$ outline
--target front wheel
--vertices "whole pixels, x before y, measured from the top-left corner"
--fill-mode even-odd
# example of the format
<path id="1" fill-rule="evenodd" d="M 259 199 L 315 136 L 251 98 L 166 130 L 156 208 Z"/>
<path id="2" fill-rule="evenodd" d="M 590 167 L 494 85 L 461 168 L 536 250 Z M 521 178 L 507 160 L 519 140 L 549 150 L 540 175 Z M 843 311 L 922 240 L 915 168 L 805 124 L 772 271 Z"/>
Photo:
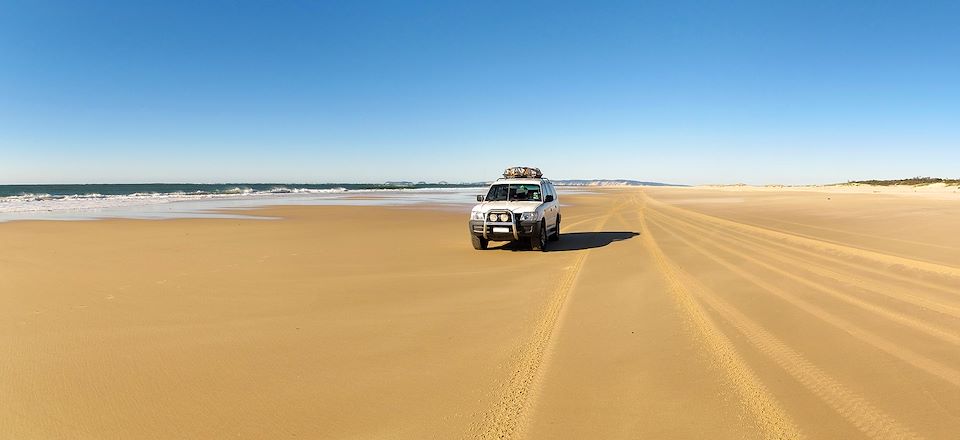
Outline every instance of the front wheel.
<path id="1" fill-rule="evenodd" d="M 548 239 L 544 220 L 540 222 L 539 232 L 536 232 L 531 235 L 530 240 L 531 249 L 545 251 L 546 249 L 547 237 Z"/>
<path id="2" fill-rule="evenodd" d="M 472 244 L 474 249 L 479 250 L 483 250 L 487 249 L 488 245 L 488 240 L 482 237 L 472 234 L 471 233 L 471 238 Z"/>

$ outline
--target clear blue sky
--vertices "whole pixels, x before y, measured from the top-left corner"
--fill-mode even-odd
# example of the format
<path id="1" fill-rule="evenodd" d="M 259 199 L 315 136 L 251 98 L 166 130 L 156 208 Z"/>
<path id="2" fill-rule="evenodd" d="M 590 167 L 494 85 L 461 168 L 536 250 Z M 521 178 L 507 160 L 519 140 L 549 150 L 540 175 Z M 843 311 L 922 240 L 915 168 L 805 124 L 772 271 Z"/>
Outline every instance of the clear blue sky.
<path id="1" fill-rule="evenodd" d="M 486 180 L 514 163 L 536 165 L 552 178 L 626 178 L 684 183 L 815 183 L 922 175 L 960 177 L 960 2 L 871 1 L 645 2 L 431 2 L 49 1 L 5 1 L 0 7 L 0 183 L 83 182 L 375 182 L 389 180 Z"/>

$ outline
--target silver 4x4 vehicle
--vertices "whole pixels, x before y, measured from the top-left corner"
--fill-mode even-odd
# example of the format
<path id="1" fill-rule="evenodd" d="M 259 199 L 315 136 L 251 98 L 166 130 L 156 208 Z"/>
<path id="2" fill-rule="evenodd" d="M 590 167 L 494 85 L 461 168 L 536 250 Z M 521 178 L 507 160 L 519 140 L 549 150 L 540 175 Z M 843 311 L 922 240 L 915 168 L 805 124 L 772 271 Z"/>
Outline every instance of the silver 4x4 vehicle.
<path id="1" fill-rule="evenodd" d="M 486 196 L 478 195 L 476 201 L 481 202 L 472 209 L 469 227 L 473 247 L 478 250 L 486 249 L 490 241 L 516 241 L 528 243 L 533 250 L 546 250 L 548 240 L 553 241 L 559 240 L 561 219 L 560 206 L 554 186 L 548 179 L 544 178 L 538 169 L 526 167 L 515 167 L 506 169 L 503 178 L 497 180 L 490 186 Z"/>

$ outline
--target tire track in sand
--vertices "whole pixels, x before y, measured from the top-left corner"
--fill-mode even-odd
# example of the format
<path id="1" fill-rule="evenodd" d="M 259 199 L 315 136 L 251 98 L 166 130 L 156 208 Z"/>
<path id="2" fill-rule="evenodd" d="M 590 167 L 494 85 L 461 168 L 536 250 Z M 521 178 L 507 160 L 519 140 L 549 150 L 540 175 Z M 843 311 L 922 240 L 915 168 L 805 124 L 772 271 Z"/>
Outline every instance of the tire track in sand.
<path id="1" fill-rule="evenodd" d="M 872 277 L 855 276 L 848 274 L 844 276 L 856 283 L 872 286 L 871 290 L 877 293 L 885 294 L 887 289 L 878 280 L 888 278 L 928 290 L 944 293 L 953 296 L 960 296 L 960 291 L 955 287 L 946 287 L 923 279 L 919 279 L 890 271 L 847 260 L 822 252 L 815 252 L 799 246 L 791 246 L 775 239 L 767 238 L 734 228 L 724 226 L 698 218 L 691 211 L 679 208 L 672 208 L 670 214 L 664 212 L 660 213 L 672 219 L 684 219 L 688 222 L 694 223 L 699 222 L 701 227 L 710 229 L 711 234 L 725 234 L 738 241 L 748 241 L 769 248 L 776 248 L 791 254 L 799 254 L 809 257 L 808 263 L 826 270 L 839 274 L 836 269 L 842 267 L 850 270 L 870 273 Z M 905 291 L 904 297 L 922 301 L 918 305 L 936 310 L 936 305 L 929 307 L 930 301 Z"/>
<path id="2" fill-rule="evenodd" d="M 471 428 L 470 435 L 479 439 L 508 439 L 521 437 L 528 421 L 527 418 L 538 379 L 544 368 L 544 362 L 549 343 L 558 325 L 561 312 L 591 249 L 587 249 L 578 253 L 573 263 L 562 273 L 543 308 L 543 312 L 535 325 L 532 333 L 527 341 L 521 345 L 516 361 L 512 366 L 509 379 L 497 388 L 496 401 L 492 408 L 485 413 L 479 424 Z M 601 231 L 615 212 L 625 205 L 626 200 L 614 205 L 602 218 L 596 229 Z"/>
<path id="3" fill-rule="evenodd" d="M 710 351 L 720 368 L 732 383 L 742 405 L 751 415 L 762 438 L 769 439 L 797 439 L 803 437 L 802 433 L 753 371 L 742 359 L 727 336 L 722 333 L 689 290 L 686 283 L 681 279 L 682 270 L 666 256 L 652 235 L 644 217 L 645 205 L 634 200 L 638 207 L 642 242 L 650 253 L 670 289 L 674 299 L 700 337 L 704 346 Z"/>
<path id="4" fill-rule="evenodd" d="M 809 361 L 801 354 L 793 350 L 783 342 L 724 301 L 717 295 L 698 282 L 665 255 L 649 231 L 645 218 L 641 217 L 641 223 L 651 253 L 655 254 L 658 265 L 665 275 L 673 279 L 673 283 L 685 292 L 690 302 L 697 303 L 693 295 L 717 313 L 741 333 L 760 352 L 772 360 L 805 388 L 822 400 L 842 417 L 870 438 L 879 439 L 917 439 L 921 438 L 887 414 L 825 373 Z M 759 383 L 759 379 L 752 378 Z"/>
<path id="5" fill-rule="evenodd" d="M 836 233 L 844 235 L 861 237 L 875 240 L 907 244 L 913 246 L 927 247 L 948 250 L 956 250 L 951 246 L 906 239 L 870 234 L 859 232 L 808 224 L 769 217 L 758 216 L 754 218 L 767 223 L 778 223 L 797 226 L 804 228 Z M 756 224 L 741 222 L 752 226 L 763 227 Z M 813 236 L 803 234 L 801 235 L 820 239 Z M 779 228 L 774 230 L 782 231 Z"/>
<path id="6" fill-rule="evenodd" d="M 728 238 L 688 221 L 669 217 L 649 209 L 656 214 L 658 218 L 666 218 L 675 223 L 682 223 L 687 228 L 702 232 L 701 239 L 710 242 L 719 249 L 737 256 L 775 273 L 849 304 L 883 317 L 889 320 L 945 342 L 960 346 L 960 336 L 952 332 L 935 327 L 921 320 L 893 311 L 857 297 L 858 296 L 828 286 L 768 263 L 767 261 L 779 261 L 786 267 L 799 267 L 809 271 L 855 288 L 863 288 L 851 282 L 842 280 L 842 276 L 830 275 L 830 272 L 814 270 L 806 267 L 807 262 L 800 260 L 792 261 L 771 251 L 766 250 L 755 244 L 748 248 L 747 243 Z M 741 252 L 731 246 L 740 246 L 751 252 Z M 873 292 L 883 295 L 888 296 L 887 292 Z M 902 302 L 903 300 L 894 296 L 889 296 Z"/>
<path id="7" fill-rule="evenodd" d="M 914 367 L 922 370 L 955 386 L 960 386 L 960 372 L 948 366 L 913 351 L 905 347 L 901 347 L 874 333 L 864 329 L 834 314 L 793 295 L 773 284 L 765 281 L 727 261 L 714 253 L 666 228 L 664 230 L 680 241 L 739 276 L 805 312 L 878 349 Z"/>
<path id="8" fill-rule="evenodd" d="M 873 261 L 888 266 L 904 268 L 952 278 L 960 278 L 960 268 L 883 253 L 876 251 L 850 246 L 791 232 L 786 232 L 732 221 L 686 209 L 678 208 L 645 196 L 647 202 L 660 206 L 668 210 L 676 210 L 705 221 L 722 226 L 727 226 L 760 234 L 774 238 L 789 241 L 805 247 L 824 250 L 836 254 L 857 257 Z"/>

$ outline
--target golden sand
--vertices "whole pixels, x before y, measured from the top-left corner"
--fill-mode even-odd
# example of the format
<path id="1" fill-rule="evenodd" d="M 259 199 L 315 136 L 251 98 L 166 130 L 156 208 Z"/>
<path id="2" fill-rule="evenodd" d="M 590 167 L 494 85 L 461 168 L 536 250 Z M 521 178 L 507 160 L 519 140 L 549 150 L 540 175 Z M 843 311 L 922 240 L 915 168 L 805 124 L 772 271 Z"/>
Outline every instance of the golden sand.
<path id="1" fill-rule="evenodd" d="M 955 438 L 960 422 L 960 201 L 939 198 L 774 190 L 750 191 L 686 188 L 603 189 L 564 197 L 563 239 L 547 253 L 519 251 L 514 246 L 475 252 L 469 245 L 465 213 L 436 207 L 275 207 L 249 212 L 281 220 L 110 220 L 83 222 L 17 222 L 0 224 L 0 438 L 30 439 L 233 438 L 572 438 Z"/>

